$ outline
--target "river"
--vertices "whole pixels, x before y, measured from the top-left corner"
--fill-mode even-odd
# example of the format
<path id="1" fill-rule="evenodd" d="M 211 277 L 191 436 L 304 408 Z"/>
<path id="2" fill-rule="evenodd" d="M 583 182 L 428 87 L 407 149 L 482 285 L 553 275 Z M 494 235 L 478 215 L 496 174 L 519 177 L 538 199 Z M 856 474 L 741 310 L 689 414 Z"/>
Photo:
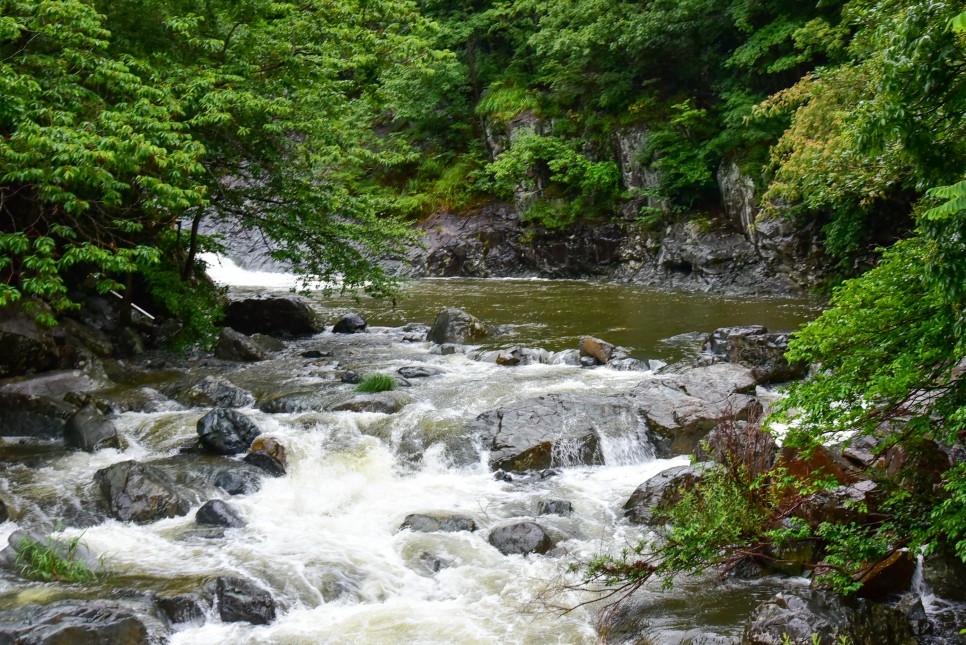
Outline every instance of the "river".
<path id="1" fill-rule="evenodd" d="M 195 438 L 195 422 L 207 410 L 163 403 L 154 412 L 125 412 L 115 418 L 126 447 L 94 453 L 52 451 L 30 460 L 4 458 L 3 492 L 28 516 L 51 522 L 66 518 L 61 537 L 80 537 L 112 575 L 107 582 L 85 586 L 31 583 L 5 573 L 0 579 L 0 608 L 57 598 L 106 597 L 121 589 L 179 592 L 196 590 L 216 575 L 244 576 L 271 590 L 279 605 L 279 619 L 265 626 L 221 622 L 213 612 L 203 624 L 177 625 L 172 644 L 224 643 L 598 643 L 599 605 L 579 606 L 591 596 L 566 588 L 580 579 L 571 569 L 600 552 L 616 553 L 645 534 L 622 520 L 621 506 L 633 490 L 652 475 L 688 459 L 654 459 L 643 433 L 634 428 L 602 445 L 606 465 L 564 468 L 555 476 L 528 482 L 496 480 L 481 456 L 457 460 L 451 450 L 466 421 L 490 409 L 548 393 L 621 394 L 650 377 L 650 373 L 538 364 L 509 368 L 459 355 L 433 355 L 427 342 L 403 342 L 399 326 L 411 322 L 429 324 L 440 308 L 456 305 L 501 328 L 493 346 L 519 345 L 557 350 L 575 347 L 580 335 L 591 334 L 627 348 L 631 356 L 674 361 L 696 351 L 695 334 L 728 325 L 761 323 L 775 330 L 792 330 L 818 312 L 816 301 L 757 300 L 659 292 L 625 285 L 574 281 L 497 280 L 423 280 L 408 284 L 396 304 L 314 294 L 311 300 L 330 323 L 347 311 L 357 311 L 371 323 L 369 333 L 347 336 L 326 333 L 289 343 L 276 359 L 235 368 L 225 376 L 262 400 L 279 392 L 321 393 L 322 399 L 344 397 L 352 388 L 335 378 L 341 369 L 389 374 L 406 365 L 432 366 L 443 372 L 399 390 L 410 402 L 398 414 L 310 411 L 270 414 L 254 407 L 241 410 L 288 449 L 288 475 L 264 480 L 258 492 L 229 498 L 248 525 L 219 534 L 197 528 L 194 513 L 141 526 L 104 518 L 94 511 L 93 475 L 99 468 L 130 459 L 163 464 L 203 502 L 219 491 L 191 480 L 192 463 L 180 457 L 179 447 Z M 645 590 L 636 602 L 638 630 L 657 643 L 735 637 L 750 609 L 784 583 L 769 579 L 753 582 L 685 581 L 673 591 Z M 490 529 L 521 518 L 538 520 L 554 538 L 555 548 L 548 556 L 504 556 L 486 542 Z M 474 518 L 477 532 L 422 533 L 398 529 L 408 513 L 453 512 Z M 288 290 L 288 277 L 246 273 L 225 265 L 213 273 L 239 293 Z M 537 515 L 540 502 L 555 499 L 572 502 L 571 516 Z M 331 359 L 306 359 L 300 355 L 311 349 L 331 354 Z M 17 527 L 30 522 L 0 524 L 2 542 Z M 187 373 L 197 378 L 218 370 L 200 365 Z"/>

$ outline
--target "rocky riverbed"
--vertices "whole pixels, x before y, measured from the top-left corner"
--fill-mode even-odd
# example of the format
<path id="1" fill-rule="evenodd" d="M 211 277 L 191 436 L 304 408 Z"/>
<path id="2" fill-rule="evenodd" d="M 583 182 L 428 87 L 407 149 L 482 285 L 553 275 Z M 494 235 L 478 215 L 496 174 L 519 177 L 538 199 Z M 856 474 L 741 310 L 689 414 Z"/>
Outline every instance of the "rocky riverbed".
<path id="1" fill-rule="evenodd" d="M 614 613 L 597 601 L 562 614 L 595 596 L 572 588 L 580 579 L 571 568 L 600 553 L 615 553 L 659 528 L 660 512 L 713 465 L 720 447 L 742 437 L 755 464 L 779 460 L 807 472 L 819 468 L 840 479 L 841 487 L 802 506 L 805 519 L 849 512 L 855 500 L 870 500 L 869 446 L 853 445 L 803 457 L 755 434 L 753 421 L 775 400 L 774 384 L 804 375 L 806 367 L 783 361 L 788 335 L 749 325 L 697 336 L 691 359 L 667 365 L 657 356 L 631 358 L 623 348 L 592 335 L 556 351 L 501 342 L 478 346 L 502 330 L 457 309 L 395 327 L 371 327 L 357 315 L 321 321 L 316 306 L 277 295 L 236 302 L 214 356 L 181 357 L 154 352 L 99 358 L 97 345 L 123 338 L 78 325 L 55 349 L 54 365 L 69 355 L 72 366 L 0 381 L 3 566 L 0 570 L 0 638 L 15 642 L 207 643 L 212 642 L 560 643 L 631 642 L 780 643 L 784 634 L 807 643 L 812 633 L 857 643 L 956 642 L 964 614 L 961 563 L 903 555 L 870 577 L 871 598 L 847 599 L 810 587 L 807 573 L 820 556 L 805 549 L 755 563 L 730 576 L 682 580 L 671 593 L 650 584 Z M 78 583 L 43 581 L 22 568 L 24 545 L 32 541 L 85 562 L 96 578 Z M 359 393 L 353 384 L 375 373 L 391 376 L 398 386 L 388 393 Z M 937 446 L 935 467 L 960 457 Z M 49 348 L 28 333 L 18 347 Z"/>

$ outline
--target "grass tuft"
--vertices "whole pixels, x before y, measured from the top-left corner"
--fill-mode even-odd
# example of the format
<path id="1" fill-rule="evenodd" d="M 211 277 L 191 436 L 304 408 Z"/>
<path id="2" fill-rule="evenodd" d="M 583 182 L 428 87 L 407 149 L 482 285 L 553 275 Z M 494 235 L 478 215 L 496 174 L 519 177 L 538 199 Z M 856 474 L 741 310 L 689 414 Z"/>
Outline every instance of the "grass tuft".
<path id="1" fill-rule="evenodd" d="M 395 378 L 391 376 L 383 374 L 370 374 L 362 379 L 355 389 L 357 392 L 370 393 L 374 393 L 394 390 L 397 383 Z"/>
<path id="2" fill-rule="evenodd" d="M 24 577 L 46 581 L 77 582 L 93 582 L 98 578 L 98 574 L 92 570 L 86 561 L 78 557 L 78 549 L 80 545 L 80 535 L 65 542 L 56 542 L 49 536 L 46 543 L 40 542 L 28 537 L 24 538 L 17 549 L 16 567 Z"/>

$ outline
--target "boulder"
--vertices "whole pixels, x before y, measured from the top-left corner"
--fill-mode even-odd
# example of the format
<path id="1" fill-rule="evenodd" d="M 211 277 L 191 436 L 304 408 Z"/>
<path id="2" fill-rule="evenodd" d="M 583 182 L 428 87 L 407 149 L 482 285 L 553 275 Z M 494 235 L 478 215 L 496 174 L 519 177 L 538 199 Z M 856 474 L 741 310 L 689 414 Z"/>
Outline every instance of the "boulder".
<path id="1" fill-rule="evenodd" d="M 28 377 L 23 377 L 9 380 L 0 387 L 0 392 L 12 393 L 33 396 L 43 396 L 66 401 L 70 404 L 69 396 L 79 396 L 114 385 L 97 368 L 102 364 L 98 361 L 91 361 L 86 370 L 74 369 L 52 370 Z"/>
<path id="2" fill-rule="evenodd" d="M 639 433 L 642 428 L 634 408 L 618 398 L 598 398 L 574 395 L 549 395 L 520 402 L 483 413 L 468 425 L 468 431 L 481 439 L 484 449 L 489 450 L 489 465 L 494 470 L 521 471 L 562 466 L 597 465 L 605 463 L 600 444 L 602 436 L 616 437 Z"/>
<path id="3" fill-rule="evenodd" d="M 866 523 L 871 521 L 870 513 L 874 513 L 882 496 L 876 483 L 870 480 L 862 480 L 852 484 L 814 493 L 805 498 L 792 512 L 792 516 L 799 517 L 815 530 L 823 523 Z"/>
<path id="4" fill-rule="evenodd" d="M 473 532 L 477 530 L 477 524 L 472 518 L 460 515 L 435 513 L 433 514 L 418 513 L 407 515 L 400 527 L 400 530 L 408 529 L 414 532 L 455 532 L 466 531 Z"/>
<path id="5" fill-rule="evenodd" d="M 552 365 L 563 365 L 580 366 L 580 354 L 578 349 L 569 349 L 558 352 L 552 353 L 547 362 Z"/>
<path id="6" fill-rule="evenodd" d="M 84 599 L 80 600 L 62 600 L 47 604 L 26 604 L 0 611 L 0 643 L 32 645 L 151 645 L 167 641 L 170 629 L 167 620 L 149 603 L 133 601 Z"/>
<path id="7" fill-rule="evenodd" d="M 362 317 L 354 313 L 350 313 L 343 316 L 332 328 L 332 333 L 347 334 L 364 333 L 367 328 L 367 323 Z"/>
<path id="8" fill-rule="evenodd" d="M 273 336 L 289 337 L 309 335 L 322 331 L 323 325 L 314 311 L 304 299 L 294 296 L 261 295 L 256 297 L 230 302 L 226 310 L 225 324 L 230 327 L 244 334 L 252 334 L 261 333 Z"/>
<path id="9" fill-rule="evenodd" d="M 579 341 L 578 350 L 581 357 L 592 357 L 600 364 L 607 364 L 614 355 L 616 350 L 615 346 L 607 342 L 597 338 L 586 336 Z"/>
<path id="10" fill-rule="evenodd" d="M 804 363 L 789 364 L 785 357 L 790 337 L 789 333 L 768 333 L 765 327 L 758 325 L 751 326 L 720 328 L 707 337 L 704 343 L 704 350 L 729 361 L 750 367 L 757 383 L 761 384 L 801 379 L 806 375 L 808 365 Z"/>
<path id="11" fill-rule="evenodd" d="M 802 482 L 811 481 L 816 478 L 833 478 L 841 484 L 847 486 L 859 480 L 859 472 L 853 465 L 846 460 L 839 449 L 826 446 L 818 445 L 810 448 L 806 451 L 798 448 L 788 446 L 782 447 L 775 464 L 775 468 L 784 468 L 787 474 Z"/>
<path id="12" fill-rule="evenodd" d="M 432 327 L 427 335 L 427 340 L 440 345 L 449 344 L 463 344 L 481 340 L 489 335 L 490 331 L 487 325 L 465 311 L 455 308 L 447 308 L 440 312 L 437 316 Z"/>
<path id="13" fill-rule="evenodd" d="M 248 494 L 255 492 L 260 489 L 260 479 L 256 474 L 248 470 L 232 469 L 220 471 L 215 477 L 213 484 L 230 495 Z"/>
<path id="14" fill-rule="evenodd" d="M 198 524 L 208 526 L 215 526 L 231 528 L 242 528 L 247 524 L 235 508 L 221 500 L 210 500 L 204 504 L 198 509 L 195 519 Z"/>
<path id="15" fill-rule="evenodd" d="M 68 420 L 65 427 L 65 440 L 67 445 L 88 452 L 94 452 L 99 449 L 111 447 L 118 448 L 120 444 L 116 428 L 113 423 L 92 405 L 88 404 L 72 415 Z"/>
<path id="16" fill-rule="evenodd" d="M 287 458 L 284 446 L 272 437 L 259 436 L 253 441 L 249 453 L 244 457 L 245 462 L 257 467 L 275 477 L 285 476 L 286 472 Z"/>
<path id="17" fill-rule="evenodd" d="M 512 348 L 484 353 L 480 356 L 480 360 L 487 362 L 493 362 L 499 365 L 510 367 L 524 365 L 541 364 L 545 364 L 549 362 L 550 354 L 545 350 L 538 348 L 514 347 Z"/>
<path id="18" fill-rule="evenodd" d="M 398 393 L 386 392 L 370 393 L 357 394 L 346 400 L 330 407 L 330 411 L 372 412 L 388 414 L 396 413 L 409 403 L 409 398 Z"/>
<path id="19" fill-rule="evenodd" d="M 524 555 L 532 553 L 544 554 L 553 547 L 553 542 L 545 530 L 538 523 L 526 521 L 496 528 L 491 531 L 489 538 L 489 543 L 505 555 L 519 554 Z"/>
<path id="20" fill-rule="evenodd" d="M 207 612 L 213 606 L 210 598 L 201 594 L 187 593 L 174 595 L 155 597 L 155 604 L 165 617 L 173 624 L 183 624 L 188 623 L 199 624 L 203 623 Z"/>
<path id="21" fill-rule="evenodd" d="M 0 523 L 6 522 L 10 518 L 10 514 L 7 506 L 4 500 L 0 499 Z"/>
<path id="22" fill-rule="evenodd" d="M 276 618 L 276 607 L 275 602 L 270 593 L 247 580 L 235 577 L 219 577 L 216 581 L 216 596 L 219 614 L 223 622 L 247 622 L 257 625 L 270 624 Z"/>
<path id="23" fill-rule="evenodd" d="M 249 392 L 233 384 L 225 378 L 220 376 L 207 376 L 201 381 L 184 392 L 180 398 L 187 404 L 197 407 L 237 408 L 252 407 L 255 403 L 255 397 Z"/>
<path id="24" fill-rule="evenodd" d="M 216 357 L 224 360 L 242 362 L 255 362 L 265 360 L 270 357 L 270 352 L 264 349 L 250 337 L 229 327 L 224 327 L 221 331 L 214 353 Z"/>
<path id="25" fill-rule="evenodd" d="M 945 599 L 960 602 L 966 602 L 966 563 L 951 553 L 939 552 L 924 559 L 922 572 L 924 581 L 936 596 Z"/>
<path id="26" fill-rule="evenodd" d="M 732 466 L 741 466 L 751 479 L 769 471 L 774 464 L 779 450 L 777 443 L 770 433 L 762 430 L 756 422 L 735 421 L 733 422 L 722 422 L 708 434 L 695 451 L 695 455 L 698 461 L 711 461 Z"/>
<path id="27" fill-rule="evenodd" d="M 551 500 L 543 500 L 539 503 L 538 510 L 538 515 L 557 515 L 565 517 L 570 516 L 573 511 L 573 506 L 571 502 L 564 500 L 555 499 Z"/>
<path id="28" fill-rule="evenodd" d="M 425 378 L 438 375 L 445 373 L 442 369 L 424 366 L 408 366 L 397 369 L 397 373 L 404 378 L 409 379 Z"/>
<path id="29" fill-rule="evenodd" d="M 25 437 L 33 439 L 60 441 L 64 439 L 64 433 L 66 422 L 78 409 L 74 406 L 46 396 L 34 396 L 0 391 L 0 437 Z"/>
<path id="30" fill-rule="evenodd" d="M 80 542 L 73 544 L 52 538 L 49 534 L 54 529 L 48 528 L 43 531 L 18 529 L 12 532 L 7 538 L 8 544 L 0 553 L 0 563 L 20 572 L 17 562 L 19 553 L 27 546 L 31 544 L 47 547 L 62 559 L 83 563 L 92 572 L 98 572 L 102 569 L 100 560 L 87 546 Z"/>
<path id="31" fill-rule="evenodd" d="M 94 481 L 107 503 L 110 514 L 120 521 L 132 521 L 140 524 L 149 523 L 159 519 L 187 515 L 191 505 L 176 489 L 173 481 L 162 471 L 155 467 L 135 461 L 125 461 L 97 471 L 94 477 Z"/>
<path id="32" fill-rule="evenodd" d="M 863 585 L 858 592 L 859 596 L 872 600 L 884 600 L 890 597 L 897 596 L 909 590 L 911 586 L 916 567 L 916 560 L 907 549 L 901 549 L 892 553 L 883 560 L 872 564 L 855 576 L 855 580 Z"/>
<path id="33" fill-rule="evenodd" d="M 660 513 L 680 501 L 685 492 L 694 487 L 702 478 L 705 467 L 696 465 L 684 465 L 666 469 L 638 486 L 623 506 L 623 515 L 630 523 L 647 525 L 664 524 Z"/>
<path id="34" fill-rule="evenodd" d="M 234 410 L 222 408 L 215 408 L 203 416 L 197 423 L 197 431 L 202 447 L 218 454 L 232 455 L 248 450 L 254 440 L 261 432 L 256 425 L 246 416 Z"/>
<path id="35" fill-rule="evenodd" d="M 905 615 L 895 609 L 861 598 L 844 598 L 830 592 L 815 590 L 780 593 L 756 608 L 752 613 L 743 635 L 742 645 L 781 645 L 785 642 L 811 644 L 816 637 L 822 643 L 837 643 L 844 639 L 852 645 L 913 645 L 916 641 Z"/>
<path id="36" fill-rule="evenodd" d="M 0 347 L 4 348 L 0 355 L 0 378 L 5 378 L 40 372 L 57 367 L 60 362 L 60 353 L 49 329 L 37 322 L 33 315 L 24 311 L 18 303 L 0 308 Z"/>

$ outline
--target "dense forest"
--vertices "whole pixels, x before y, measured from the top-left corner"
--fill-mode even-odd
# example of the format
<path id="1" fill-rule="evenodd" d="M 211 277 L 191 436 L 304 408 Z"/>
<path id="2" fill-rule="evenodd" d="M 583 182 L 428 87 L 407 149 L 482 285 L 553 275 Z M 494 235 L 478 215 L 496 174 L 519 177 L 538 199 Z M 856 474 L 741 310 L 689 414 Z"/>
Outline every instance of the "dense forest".
<path id="1" fill-rule="evenodd" d="M 531 226 L 562 230 L 579 222 L 629 218 L 651 231 L 673 221 L 721 219 L 718 173 L 733 165 L 756 186 L 762 217 L 780 218 L 820 231 L 825 256 L 841 278 L 828 312 L 795 337 L 791 358 L 823 365 L 816 377 L 793 387 L 783 409 L 795 419 L 787 441 L 809 446 L 833 432 L 881 433 L 884 423 L 903 425 L 890 441 L 915 452 L 931 441 L 954 443 L 966 434 L 966 71 L 966 4 L 907 0 L 646 0 L 422 0 L 357 0 L 289 2 L 202 0 L 2 0 L 0 15 L 0 307 L 20 301 L 49 323 L 74 306 L 77 289 L 145 289 L 159 307 L 184 318 L 188 335 L 206 334 L 214 315 L 195 255 L 219 242 L 197 235 L 202 218 L 236 222 L 273 242 L 274 254 L 304 274 L 385 295 L 394 285 L 375 260 L 412 241 L 411 222 L 444 208 L 458 213 L 495 200 L 511 200 Z M 904 546 L 949 551 L 966 561 L 966 463 L 935 480 L 890 480 L 877 520 L 860 526 L 829 524 L 810 536 L 808 527 L 781 522 L 788 497 L 765 496 L 739 467 L 687 504 L 656 571 L 672 573 L 710 566 L 745 544 L 821 538 L 839 566 L 827 573 L 831 583 L 850 591 L 857 566 Z M 593 574 L 613 583 L 645 579 L 656 570 L 630 556 L 597 562 Z M 629 191 L 616 160 L 629 140 L 650 180 Z M 870 253 L 880 258 L 875 268 L 858 275 Z"/>

